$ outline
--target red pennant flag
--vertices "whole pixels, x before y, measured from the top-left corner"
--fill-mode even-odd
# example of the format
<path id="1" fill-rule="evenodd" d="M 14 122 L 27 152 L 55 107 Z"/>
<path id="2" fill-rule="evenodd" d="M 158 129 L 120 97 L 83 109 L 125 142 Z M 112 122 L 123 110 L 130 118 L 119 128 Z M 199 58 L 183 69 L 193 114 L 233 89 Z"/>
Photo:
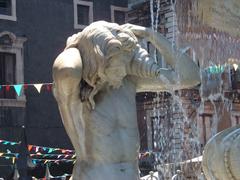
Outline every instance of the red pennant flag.
<path id="1" fill-rule="evenodd" d="M 47 85 L 47 90 L 50 91 L 51 91 L 52 85 L 50 84 Z"/>
<path id="2" fill-rule="evenodd" d="M 24 84 L 23 86 L 25 91 L 28 87 L 28 84 Z"/>
<path id="3" fill-rule="evenodd" d="M 5 89 L 6 87 L 6 91 L 9 91 L 10 89 L 10 85 L 6 85 Z"/>

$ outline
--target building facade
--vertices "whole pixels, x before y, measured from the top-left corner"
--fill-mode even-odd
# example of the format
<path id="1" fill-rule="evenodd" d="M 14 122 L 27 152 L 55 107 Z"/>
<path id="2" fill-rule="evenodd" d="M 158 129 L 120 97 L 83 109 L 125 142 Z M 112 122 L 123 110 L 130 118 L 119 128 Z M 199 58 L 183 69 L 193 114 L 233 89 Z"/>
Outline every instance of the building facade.
<path id="1" fill-rule="evenodd" d="M 113 1 L 105 0 L 41 0 L 0 0 L 0 83 L 1 87 L 0 92 L 0 140 L 6 140 L 14 142 L 22 142 L 17 146 L 13 146 L 1 145 L 1 152 L 13 152 L 20 153 L 16 161 L 18 170 L 22 179 L 34 175 L 35 170 L 30 168 L 28 146 L 29 144 L 50 147 L 58 147 L 68 149 L 72 149 L 71 144 L 62 124 L 57 105 L 50 89 L 52 80 L 52 65 L 55 58 L 64 48 L 67 37 L 81 30 L 93 21 L 102 20 L 116 22 L 121 24 L 125 22 L 125 12 L 127 9 L 127 0 L 111 0 Z M 9 178 L 12 174 L 14 166 L 10 160 L 0 157 L 0 177 Z M 14 85 L 23 85 L 18 97 Z M 38 92 L 33 84 L 42 84 L 41 93 Z M 40 168 L 36 173 L 41 177 L 44 173 Z"/>
<path id="2" fill-rule="evenodd" d="M 169 0 L 56 0 L 0 0 L 0 140 L 8 140 L 14 142 L 22 142 L 15 146 L 0 145 L 0 152 L 16 152 L 20 154 L 16 161 L 18 170 L 22 179 L 34 175 L 40 177 L 45 173 L 44 166 L 35 170 L 29 156 L 28 145 L 36 145 L 50 147 L 60 147 L 66 149 L 72 149 L 71 143 L 63 127 L 56 103 L 51 92 L 51 70 L 54 59 L 64 48 L 67 37 L 81 30 L 93 21 L 102 20 L 120 23 L 128 22 L 150 27 L 164 35 L 171 43 L 183 48 L 195 60 L 199 63 L 203 71 L 202 78 L 202 86 L 187 90 L 178 91 L 171 94 L 167 92 L 157 93 L 140 93 L 136 96 L 141 146 L 141 152 L 151 151 L 156 153 L 158 159 L 157 163 L 162 164 L 191 158 L 201 153 L 202 149 L 209 138 L 215 133 L 226 128 L 240 123 L 239 70 L 234 70 L 233 65 L 239 62 L 239 41 L 237 28 L 234 24 L 222 25 L 218 15 L 222 12 L 225 16 L 225 22 L 232 21 L 237 23 L 239 19 L 230 19 L 228 10 L 232 4 L 240 5 L 233 0 L 229 1 L 227 5 L 220 1 L 220 6 L 211 0 L 211 9 L 205 7 L 209 2 L 204 0 L 199 4 L 193 0 L 183 0 L 179 1 Z M 12 174 L 14 166 L 11 160 L 0 157 L 0 177 L 9 178 Z M 163 67 L 167 67 L 162 56 L 149 44 L 147 44 L 148 50 L 155 55 L 156 61 Z M 187 151 L 183 154 L 182 149 L 187 147 L 191 150 L 196 144 L 192 143 L 195 139 L 191 137 L 198 137 L 199 144 L 195 148 L 196 152 L 192 154 Z M 17 86 L 23 84 L 20 95 L 16 94 Z M 35 89 L 34 84 L 42 84 L 40 93 Z M 234 17 L 239 17 L 238 11 L 233 8 Z M 160 157 L 168 152 L 173 156 Z M 203 15 L 211 13 L 211 18 Z M 60 167 L 60 169 L 72 169 L 68 167 Z M 217 24 L 212 20 L 217 20 Z M 209 61 L 213 62 L 213 67 Z"/>
<path id="3" fill-rule="evenodd" d="M 239 71 L 238 67 L 240 54 L 239 53 L 239 27 L 235 27 L 238 23 L 240 15 L 233 6 L 238 8 L 240 4 L 233 0 L 224 3 L 223 1 L 208 1 L 182 0 L 178 1 L 166 0 L 152 0 L 139 2 L 132 0 L 130 9 L 128 13 L 128 22 L 149 27 L 161 33 L 171 42 L 173 46 L 177 46 L 181 51 L 189 54 L 192 58 L 201 68 L 201 86 L 194 87 L 191 89 L 186 89 L 169 93 L 165 92 L 155 93 L 141 93 L 137 94 L 137 101 L 138 119 L 141 138 L 141 152 L 151 151 L 155 156 L 155 162 L 160 166 L 173 163 L 178 166 L 180 161 L 184 161 L 201 155 L 203 149 L 209 138 L 218 132 L 226 128 L 234 126 L 239 123 Z M 167 67 L 162 56 L 156 53 L 156 61 L 163 67 Z M 148 50 L 154 54 L 154 49 L 148 44 Z M 193 174 L 193 172 L 188 172 L 188 174 Z M 171 178 L 171 175 L 165 176 Z"/>

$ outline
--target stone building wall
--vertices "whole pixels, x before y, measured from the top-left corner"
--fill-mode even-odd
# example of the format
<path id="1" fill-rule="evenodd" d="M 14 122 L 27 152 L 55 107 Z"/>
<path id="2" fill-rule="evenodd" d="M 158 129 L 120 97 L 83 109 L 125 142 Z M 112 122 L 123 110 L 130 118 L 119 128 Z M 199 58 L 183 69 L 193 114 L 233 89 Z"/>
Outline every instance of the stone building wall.
<path id="1" fill-rule="evenodd" d="M 16 18 L 7 19 L 2 14 L 2 5 L 4 8 L 4 1 L 0 2 L 0 52 L 2 52 L 2 40 L 1 36 L 3 32 L 9 32 L 19 38 L 25 40 L 23 47 L 19 52 L 21 57 L 23 57 L 23 79 L 17 83 L 27 84 L 52 82 L 52 68 L 53 62 L 57 55 L 64 49 L 67 37 L 82 30 L 74 27 L 74 2 L 80 2 L 80 0 L 11 0 L 8 2 L 15 2 L 16 14 Z M 9 149 L 9 145 L 4 149 L 0 149 L 5 151 L 9 150 L 22 154 L 17 161 L 17 167 L 22 178 L 26 178 L 31 175 L 37 175 L 43 177 L 45 171 L 45 167 L 41 166 L 35 171 L 28 167 L 27 161 L 28 159 L 27 144 L 31 144 L 48 147 L 59 147 L 65 149 L 73 149 L 70 141 L 63 127 L 56 102 L 51 92 L 46 89 L 46 87 L 42 87 L 41 93 L 38 93 L 35 88 L 29 86 L 24 92 L 24 99 L 15 103 L 8 103 L 12 100 L 0 99 L 0 139 L 17 142 L 22 141 L 22 146 L 16 149 Z M 111 7 L 117 7 L 125 9 L 128 5 L 126 0 L 114 0 L 110 1 L 106 0 L 82 0 L 86 3 L 93 3 L 93 21 L 102 20 L 111 21 Z M 11 179 L 13 167 L 10 160 L 6 161 L 0 157 L 0 177 Z M 70 165 L 61 170 L 67 170 L 71 173 Z M 7 164 L 6 168 L 1 164 Z M 0 94 L 4 89 L 2 87 Z M 20 49 L 19 45 L 16 49 Z"/>
<path id="2" fill-rule="evenodd" d="M 183 114 L 190 120 L 190 124 L 185 123 L 182 129 L 185 133 L 193 131 L 200 141 L 196 154 L 201 154 L 202 149 L 210 137 L 216 133 L 224 129 L 235 125 L 239 123 L 239 78 L 239 70 L 233 70 L 232 63 L 239 63 L 239 46 L 240 40 L 236 34 L 240 32 L 233 22 L 238 21 L 239 14 L 233 6 L 233 4 L 240 5 L 236 1 L 232 0 L 227 3 L 219 2 L 222 6 L 218 5 L 213 1 L 180 0 L 181 1 L 154 0 L 135 4 L 128 13 L 128 22 L 150 27 L 156 23 L 156 15 L 159 15 L 158 19 L 157 30 L 180 48 L 185 49 L 188 54 L 202 67 L 202 85 L 193 89 L 175 92 L 181 100 L 180 106 L 184 109 L 179 111 L 177 116 L 174 115 L 168 118 L 180 120 Z M 150 124 L 145 122 L 148 116 L 148 113 L 153 111 L 156 106 L 152 100 L 143 97 L 156 97 L 155 93 L 145 93 L 138 96 L 143 96 L 142 101 L 138 101 L 138 106 L 147 114 L 139 116 L 139 124 Z M 154 138 L 152 130 L 148 127 L 142 139 L 141 139 L 145 149 L 153 150 L 152 138 Z M 222 21 L 220 12 L 226 15 Z M 218 71 L 216 67 L 223 68 L 224 71 Z M 155 5 L 151 10 L 151 1 Z M 228 14 L 232 12 L 235 15 L 232 17 Z M 153 24 L 151 13 L 155 18 Z M 160 8 L 156 8 L 158 3 L 160 3 Z M 223 25 L 224 20 L 228 25 Z M 173 138 L 180 139 L 180 136 Z M 206 7 L 210 4 L 210 8 Z M 172 128 L 167 126 L 164 128 Z M 190 156 L 184 158 L 192 158 Z M 152 51 L 150 47 L 149 51 Z"/>

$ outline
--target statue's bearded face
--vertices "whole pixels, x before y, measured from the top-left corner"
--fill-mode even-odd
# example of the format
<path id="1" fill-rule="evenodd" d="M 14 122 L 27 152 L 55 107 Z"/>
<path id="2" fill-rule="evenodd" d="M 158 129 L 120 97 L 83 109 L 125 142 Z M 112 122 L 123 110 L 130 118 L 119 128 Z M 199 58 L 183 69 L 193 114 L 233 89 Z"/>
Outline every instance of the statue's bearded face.
<path id="1" fill-rule="evenodd" d="M 112 85 L 115 89 L 116 88 L 120 87 L 123 79 L 127 74 L 127 72 L 126 67 L 128 63 L 126 61 L 130 58 L 128 57 L 127 59 L 127 56 L 122 54 L 119 54 L 110 59 L 107 65 L 105 66 L 104 73 L 103 77 L 104 81 L 108 82 L 111 87 Z"/>

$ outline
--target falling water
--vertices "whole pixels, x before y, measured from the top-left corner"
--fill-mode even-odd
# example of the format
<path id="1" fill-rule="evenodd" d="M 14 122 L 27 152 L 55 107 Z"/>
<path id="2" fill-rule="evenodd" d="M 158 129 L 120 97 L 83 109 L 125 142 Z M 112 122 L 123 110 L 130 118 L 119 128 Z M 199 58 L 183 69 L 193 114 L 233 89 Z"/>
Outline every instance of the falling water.
<path id="1" fill-rule="evenodd" d="M 202 145 L 212 136 L 218 132 L 218 126 L 226 111 L 231 114 L 233 103 L 231 97 L 226 97 L 225 92 L 232 90 L 232 64 L 227 64 L 230 57 L 240 57 L 240 40 L 235 40 L 230 36 L 225 33 L 208 28 L 203 27 L 203 29 L 194 31 L 194 26 L 200 24 L 194 23 L 196 18 L 192 16 L 191 12 L 178 12 L 176 17 L 176 1 L 171 0 L 171 8 L 173 15 L 173 22 L 171 42 L 173 47 L 181 44 L 182 51 L 189 53 L 195 63 L 199 63 L 200 67 L 200 71 L 201 85 L 197 91 L 198 98 L 195 102 L 190 89 L 189 92 L 182 91 L 166 93 L 157 93 L 153 103 L 153 133 L 156 165 L 157 168 L 165 179 L 170 178 L 176 171 L 180 167 L 182 162 L 201 155 L 203 149 Z M 156 1 L 150 0 L 151 20 L 152 29 L 157 30 L 158 22 L 158 17 L 160 13 L 161 4 L 161 0 L 158 0 L 157 12 L 153 7 Z M 197 1 L 192 0 L 184 2 L 187 8 L 182 5 L 182 11 L 188 10 L 189 6 L 194 13 L 198 7 Z M 203 125 L 199 124 L 200 122 L 207 126 L 206 131 L 210 130 L 206 135 L 204 142 L 200 141 L 202 134 L 201 130 Z M 196 177 L 201 175 L 200 168 L 189 167 L 194 171 Z M 191 106 L 190 110 L 192 109 L 196 111 L 194 117 L 190 115 L 186 107 Z M 184 14 L 186 18 L 189 26 L 184 27 Z M 194 102 L 185 103 L 190 100 Z M 177 28 L 180 27 L 180 34 Z M 205 118 L 205 114 L 210 117 Z M 228 49 L 226 51 L 226 44 Z"/>
<path id="2" fill-rule="evenodd" d="M 158 31 L 159 21 L 160 4 L 160 0 L 150 0 L 150 7 L 151 23 L 151 27 L 153 31 Z M 157 51 L 155 47 L 153 47 L 153 57 L 156 63 L 157 61 L 158 63 Z"/>

